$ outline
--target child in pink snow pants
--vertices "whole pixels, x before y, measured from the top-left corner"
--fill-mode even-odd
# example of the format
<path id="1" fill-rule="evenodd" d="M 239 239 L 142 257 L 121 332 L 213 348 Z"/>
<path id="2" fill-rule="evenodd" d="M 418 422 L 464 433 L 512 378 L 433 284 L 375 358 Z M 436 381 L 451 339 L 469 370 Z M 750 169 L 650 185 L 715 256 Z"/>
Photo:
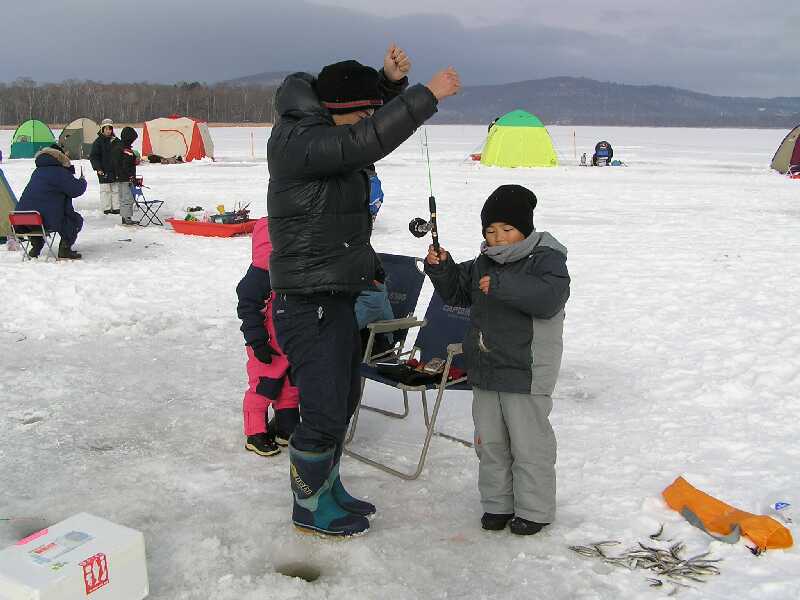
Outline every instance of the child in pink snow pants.
<path id="1" fill-rule="evenodd" d="M 275 334 L 272 315 L 273 294 L 269 274 L 269 260 L 272 248 L 269 237 L 267 218 L 263 217 L 257 222 L 252 235 L 252 263 L 237 287 L 238 302 L 237 313 L 242 322 L 241 330 L 244 335 L 248 359 L 247 364 L 249 387 L 245 393 L 243 401 L 244 433 L 247 438 L 245 448 L 261 456 L 273 456 L 280 452 L 279 446 L 286 446 L 290 435 L 299 421 L 299 390 L 290 383 L 288 359 L 278 345 Z M 275 418 L 268 422 L 268 406 L 272 404 Z"/>

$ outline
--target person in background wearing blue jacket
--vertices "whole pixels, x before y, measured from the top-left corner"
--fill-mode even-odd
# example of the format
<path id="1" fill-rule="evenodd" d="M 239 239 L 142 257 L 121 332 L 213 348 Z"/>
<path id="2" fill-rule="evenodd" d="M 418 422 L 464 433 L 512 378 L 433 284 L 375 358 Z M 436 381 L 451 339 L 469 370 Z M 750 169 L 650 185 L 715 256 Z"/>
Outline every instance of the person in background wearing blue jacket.
<path id="1" fill-rule="evenodd" d="M 54 144 L 39 151 L 35 157 L 36 168 L 22 194 L 16 211 L 37 211 L 41 214 L 46 232 L 59 232 L 60 238 L 57 257 L 68 259 L 81 259 L 81 254 L 71 249 L 83 225 L 83 218 L 73 207 L 72 200 L 84 194 L 88 185 L 82 173 L 79 179 L 74 176 L 75 169 L 60 145 Z M 29 254 L 32 258 L 38 257 L 44 245 L 44 239 L 32 236 Z"/>

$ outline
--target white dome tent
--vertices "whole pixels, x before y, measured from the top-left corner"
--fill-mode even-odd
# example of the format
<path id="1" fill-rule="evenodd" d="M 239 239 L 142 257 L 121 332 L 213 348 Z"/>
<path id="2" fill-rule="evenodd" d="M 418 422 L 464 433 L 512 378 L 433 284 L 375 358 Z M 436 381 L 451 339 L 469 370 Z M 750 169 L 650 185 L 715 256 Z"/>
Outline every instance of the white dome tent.
<path id="1" fill-rule="evenodd" d="M 207 157 L 213 160 L 214 156 L 213 144 L 207 123 L 188 117 L 182 117 L 177 114 L 169 117 L 153 119 L 144 123 L 142 150 L 143 156 L 156 155 L 167 158 L 180 156 L 184 162 Z"/>

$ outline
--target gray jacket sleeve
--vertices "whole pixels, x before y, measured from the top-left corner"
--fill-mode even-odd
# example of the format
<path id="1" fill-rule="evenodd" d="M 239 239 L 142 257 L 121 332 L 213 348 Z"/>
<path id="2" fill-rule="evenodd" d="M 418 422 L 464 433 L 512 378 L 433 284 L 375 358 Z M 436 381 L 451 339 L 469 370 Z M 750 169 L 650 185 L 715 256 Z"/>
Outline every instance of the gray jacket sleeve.
<path id="1" fill-rule="evenodd" d="M 457 265 L 449 254 L 447 260 L 439 265 L 432 265 L 426 262 L 424 264 L 425 273 L 429 276 L 435 288 L 446 304 L 452 306 L 469 307 L 472 303 L 471 291 L 472 287 L 472 268 L 474 261 L 471 260 Z"/>
<path id="2" fill-rule="evenodd" d="M 285 155 L 302 159 L 289 162 L 297 171 L 294 175 L 306 178 L 320 178 L 362 169 L 376 162 L 390 153 L 411 136 L 418 127 L 436 112 L 437 101 L 428 88 L 418 84 L 399 95 L 385 105 L 371 117 L 362 120 L 354 125 L 338 126 L 333 127 L 321 120 L 308 127 L 299 127 L 284 149 Z"/>
<path id="3" fill-rule="evenodd" d="M 537 260 L 529 259 L 528 264 L 524 270 L 514 272 L 510 271 L 492 275 L 488 295 L 534 318 L 547 319 L 552 317 L 562 310 L 569 296 L 570 279 L 566 265 L 566 257 L 558 251 L 550 251 Z"/>

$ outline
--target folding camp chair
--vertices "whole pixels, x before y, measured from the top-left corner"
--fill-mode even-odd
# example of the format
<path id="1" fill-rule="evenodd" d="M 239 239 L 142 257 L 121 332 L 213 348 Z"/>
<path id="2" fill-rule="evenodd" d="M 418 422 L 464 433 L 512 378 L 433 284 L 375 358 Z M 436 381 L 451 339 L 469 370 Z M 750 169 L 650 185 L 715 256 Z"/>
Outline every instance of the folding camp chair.
<path id="1" fill-rule="evenodd" d="M 23 255 L 22 260 L 30 259 L 28 254 L 31 243 L 31 238 L 38 237 L 42 239 L 49 255 L 58 261 L 58 256 L 53 250 L 56 232 L 47 232 L 44 227 L 42 216 L 38 211 L 15 211 L 8 214 L 12 236 L 22 248 Z"/>
<path id="2" fill-rule="evenodd" d="M 404 343 L 410 328 L 421 323 L 413 315 L 424 281 L 425 276 L 421 266 L 421 259 L 409 256 L 380 253 L 379 257 L 382 263 L 386 278 L 385 282 L 393 314 L 399 318 L 389 321 L 379 321 L 368 325 L 369 335 L 364 354 L 364 363 L 373 365 L 380 360 L 399 360 L 409 355 L 410 351 L 404 352 Z M 407 392 L 403 391 L 404 409 L 402 413 L 362 404 L 361 408 L 377 412 L 394 418 L 405 418 L 409 413 L 409 406 Z M 372 354 L 375 347 L 376 336 L 392 332 L 394 340 L 393 347 L 385 351 Z M 365 382 L 362 377 L 362 389 Z"/>
<path id="3" fill-rule="evenodd" d="M 147 200 L 143 191 L 144 188 L 151 189 L 143 185 L 143 177 L 136 177 L 134 183 L 131 183 L 131 191 L 133 198 L 135 207 L 141 211 L 142 215 L 138 222 L 138 225 L 145 227 L 154 222 L 158 225 L 163 226 L 164 224 L 158 216 L 158 212 L 164 203 L 164 201 L 158 200 Z"/>
<path id="4" fill-rule="evenodd" d="M 403 472 L 358 453 L 347 447 L 344 452 L 352 457 L 406 480 L 416 479 L 422 471 L 432 436 L 437 435 L 472 446 L 472 442 L 435 431 L 435 426 L 445 389 L 470 390 L 463 368 L 462 342 L 469 323 L 469 309 L 444 305 L 440 296 L 434 291 L 424 321 L 407 320 L 396 324 L 397 330 L 421 327 L 414 347 L 410 353 L 410 358 L 418 357 L 421 362 L 426 363 L 434 358 L 445 359 L 443 371 L 437 380 L 419 385 L 409 385 L 401 383 L 381 374 L 376 366 L 365 361 L 362 365 L 362 401 L 364 389 L 366 379 L 401 390 L 407 405 L 407 395 L 408 391 L 420 393 L 426 433 L 421 453 L 415 470 L 410 473 Z M 346 442 L 350 443 L 355 435 L 360 407 L 356 408 Z M 428 413 L 427 391 L 436 389 L 437 393 L 432 412 Z M 385 331 L 391 326 L 391 321 L 371 324 L 376 331 Z M 451 378 L 456 370 L 459 376 Z"/>

